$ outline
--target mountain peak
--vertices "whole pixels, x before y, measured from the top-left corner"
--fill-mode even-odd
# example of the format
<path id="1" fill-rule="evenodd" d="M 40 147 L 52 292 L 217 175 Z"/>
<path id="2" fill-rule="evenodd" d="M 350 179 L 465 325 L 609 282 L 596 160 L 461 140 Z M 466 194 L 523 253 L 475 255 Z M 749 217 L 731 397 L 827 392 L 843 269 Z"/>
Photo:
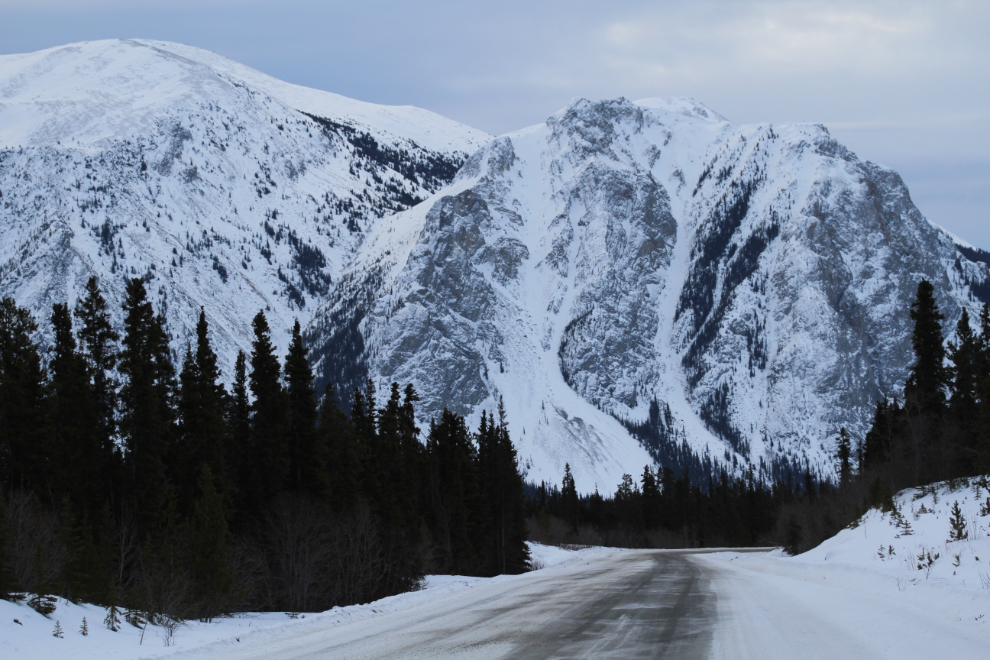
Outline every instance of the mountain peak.
<path id="1" fill-rule="evenodd" d="M 688 117 L 707 120 L 713 122 L 729 122 L 726 118 L 705 105 L 690 97 L 670 96 L 672 97 L 655 97 L 638 100 L 635 104 L 642 107 L 682 115 Z"/>

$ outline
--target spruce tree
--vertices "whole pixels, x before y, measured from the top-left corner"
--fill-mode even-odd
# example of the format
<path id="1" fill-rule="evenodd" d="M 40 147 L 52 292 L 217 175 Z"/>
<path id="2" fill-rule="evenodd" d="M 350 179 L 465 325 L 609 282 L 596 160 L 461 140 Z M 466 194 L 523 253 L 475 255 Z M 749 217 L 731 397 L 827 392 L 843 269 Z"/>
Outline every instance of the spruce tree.
<path id="1" fill-rule="evenodd" d="M 967 308 L 963 308 L 956 330 L 956 341 L 949 344 L 947 353 L 951 366 L 949 371 L 951 396 L 949 402 L 952 413 L 962 420 L 971 420 L 976 411 L 976 407 L 980 397 L 979 387 L 980 349 L 980 338 L 973 332 Z"/>
<path id="2" fill-rule="evenodd" d="M 347 415 L 339 409 L 333 386 L 328 384 L 321 405 L 318 431 L 327 450 L 327 471 L 329 486 L 329 501 L 333 510 L 339 512 L 352 510 L 356 502 L 361 481 L 359 450 L 351 422 Z"/>
<path id="3" fill-rule="evenodd" d="M 484 415 L 478 435 L 479 443 L 479 470 L 482 476 L 483 491 L 487 500 L 486 510 L 493 534 L 494 561 L 491 572 L 496 574 L 519 573 L 527 571 L 529 563 L 529 552 L 525 543 L 527 535 L 524 507 L 524 483 L 519 470 L 516 451 L 510 438 L 504 405 L 500 397 L 498 408 L 498 422 L 491 418 L 486 422 Z"/>
<path id="4" fill-rule="evenodd" d="M 978 357 L 977 380 L 979 384 L 979 409 L 976 433 L 976 469 L 981 472 L 990 472 L 990 306 L 986 302 L 981 310 L 979 322 L 980 326 L 980 335 L 978 343 Z"/>
<path id="5" fill-rule="evenodd" d="M 905 388 L 906 405 L 922 414 L 941 416 L 945 406 L 945 393 L 948 382 L 948 374 L 944 365 L 946 352 L 941 324 L 944 317 L 940 312 L 934 296 L 934 286 L 927 280 L 923 279 L 918 285 L 917 296 L 911 306 L 910 317 L 915 323 L 912 338 L 912 345 L 915 356 L 915 362 L 911 369 Z"/>
<path id="6" fill-rule="evenodd" d="M 427 441 L 432 517 L 431 528 L 436 544 L 438 567 L 442 572 L 457 574 L 477 574 L 481 568 L 479 558 L 479 533 L 478 524 L 482 506 L 479 494 L 476 450 L 470 439 L 463 417 L 444 409 L 438 422 L 432 419 Z"/>
<path id="7" fill-rule="evenodd" d="M 0 487 L 9 493 L 13 489 L 32 491 L 51 504 L 56 504 L 53 495 L 55 488 L 50 457 L 55 455 L 51 434 L 47 422 L 45 374 L 38 348 L 32 339 L 37 326 L 29 311 L 16 305 L 12 298 L 3 298 L 0 302 Z"/>
<path id="8" fill-rule="evenodd" d="M 194 521 L 192 570 L 196 586 L 196 594 L 200 617 L 210 622 L 214 617 L 229 610 L 233 603 L 234 574 L 230 563 L 229 535 L 223 498 L 214 486 L 214 478 L 207 463 L 201 463 L 197 487 L 199 497 L 195 504 Z"/>
<path id="9" fill-rule="evenodd" d="M 50 458 L 57 466 L 59 493 L 73 503 L 76 516 L 95 515 L 102 507 L 106 491 L 103 481 L 110 468 L 103 464 L 107 457 L 102 450 L 96 401 L 89 380 L 85 359 L 78 352 L 75 338 L 72 331 L 72 319 L 66 304 L 54 304 L 51 320 L 55 340 L 50 361 L 50 388 L 49 413 L 52 424 L 54 454 Z"/>
<path id="10" fill-rule="evenodd" d="M 224 453 L 226 464 L 226 472 L 229 476 L 232 499 L 235 503 L 234 508 L 238 515 L 245 513 L 246 499 L 250 481 L 248 456 L 250 452 L 250 402 L 248 396 L 248 390 L 246 366 L 246 357 L 243 351 L 238 351 L 235 363 L 231 397 L 229 403 L 227 424 L 229 432 L 226 438 L 227 443 Z"/>
<path id="11" fill-rule="evenodd" d="M 13 560 L 11 531 L 8 526 L 6 501 L 3 488 L 0 488 L 0 598 L 5 599 L 16 589 L 13 572 Z"/>
<path id="12" fill-rule="evenodd" d="M 911 440 L 910 445 L 913 462 L 913 479 L 915 483 L 923 483 L 946 475 L 953 458 L 944 440 L 942 419 L 946 408 L 946 391 L 948 384 L 948 370 L 943 366 L 946 354 L 940 322 L 944 319 L 938 308 L 934 295 L 934 287 L 925 279 L 919 283 L 917 297 L 911 307 L 910 315 L 915 324 L 912 338 L 915 360 L 905 386 L 905 408 Z"/>
<path id="13" fill-rule="evenodd" d="M 177 461 L 180 470 L 182 489 L 179 496 L 184 510 L 191 511 L 192 503 L 200 494 L 196 486 L 202 465 L 210 469 L 211 479 L 221 492 L 229 490 L 226 468 L 225 447 L 227 428 L 225 416 L 227 394 L 223 385 L 218 382 L 221 374 L 217 362 L 217 357 L 210 344 L 205 310 L 201 309 L 200 317 L 197 326 L 197 343 L 195 352 L 188 350 L 180 377 L 180 390 L 178 408 L 180 419 L 180 457 Z"/>
<path id="14" fill-rule="evenodd" d="M 974 474 L 978 451 L 978 438 L 980 427 L 980 405 L 982 380 L 980 370 L 982 360 L 980 342 L 980 337 L 973 332 L 968 311 L 964 307 L 956 331 L 956 341 L 948 345 L 950 388 L 949 410 L 954 432 L 952 436 L 958 451 L 958 462 L 956 469 L 960 474 Z"/>
<path id="15" fill-rule="evenodd" d="M 661 508 L 661 500 L 659 487 L 657 479 L 649 465 L 646 465 L 641 480 L 641 489 L 643 501 L 643 519 L 644 525 L 647 530 L 654 530 L 658 528 L 660 522 Z"/>
<path id="16" fill-rule="evenodd" d="M 376 389 L 373 381 L 368 378 L 364 394 L 355 387 L 351 412 L 351 421 L 356 442 L 360 464 L 361 492 L 370 501 L 375 501 L 382 486 L 381 479 L 381 467 L 377 459 L 379 447 L 378 428 L 378 414 L 376 408 Z"/>
<path id="17" fill-rule="evenodd" d="M 141 278 L 128 280 L 126 288 L 123 349 L 120 355 L 120 369 L 125 381 L 120 393 L 121 413 L 120 426 L 126 450 L 125 463 L 132 501 L 142 529 L 149 529 L 166 505 L 167 461 L 173 448 L 175 413 L 174 409 L 175 375 L 170 360 L 167 337 L 161 318 L 155 315 Z"/>
<path id="18" fill-rule="evenodd" d="M 289 466 L 286 445 L 288 415 L 286 396 L 280 381 L 281 369 L 271 341 L 269 327 L 263 312 L 259 312 L 253 320 L 255 338 L 252 345 L 250 382 L 250 390 L 253 395 L 250 451 L 246 457 L 249 464 L 249 483 L 244 485 L 256 513 L 284 489 Z"/>
<path id="19" fill-rule="evenodd" d="M 87 370 L 95 402 L 96 428 L 102 459 L 103 471 L 100 475 L 108 495 L 118 476 L 117 470 L 121 462 L 121 457 L 115 441 L 116 434 L 117 392 L 118 384 L 113 375 L 117 364 L 119 336 L 112 326 L 106 302 L 99 287 L 97 278 L 93 276 L 87 281 L 84 298 L 78 302 L 74 313 L 81 325 L 78 334 L 81 352 L 87 364 Z"/>
<path id="20" fill-rule="evenodd" d="M 838 469 L 840 486 L 845 486 L 850 483 L 852 475 L 852 467 L 851 462 L 852 450 L 850 437 L 844 426 L 842 427 L 837 441 L 836 458 Z"/>
<path id="21" fill-rule="evenodd" d="M 308 361 L 308 351 L 302 341 L 300 323 L 296 320 L 293 327 L 291 343 L 285 361 L 285 375 L 289 414 L 287 443 L 289 466 L 288 485 L 290 489 L 325 500 L 329 493 L 326 469 L 327 457 L 325 437 L 317 431 L 318 412 L 312 372 Z"/>
<path id="22" fill-rule="evenodd" d="M 561 487 L 561 503 L 560 507 L 562 516 L 569 527 L 571 533 L 576 533 L 578 530 L 580 504 L 576 490 L 575 482 L 568 463 L 565 463 L 565 470 Z"/>

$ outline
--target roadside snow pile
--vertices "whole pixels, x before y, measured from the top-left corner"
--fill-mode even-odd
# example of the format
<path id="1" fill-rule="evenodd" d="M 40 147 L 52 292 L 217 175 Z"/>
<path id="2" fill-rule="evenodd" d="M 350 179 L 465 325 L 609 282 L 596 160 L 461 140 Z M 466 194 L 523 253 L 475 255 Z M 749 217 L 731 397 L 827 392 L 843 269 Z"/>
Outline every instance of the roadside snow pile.
<path id="1" fill-rule="evenodd" d="M 733 569 L 716 584 L 716 592 L 728 602 L 743 602 L 745 594 L 767 584 L 788 595 L 790 607 L 797 611 L 813 602 L 828 602 L 838 618 L 852 606 L 852 614 L 865 622 L 870 621 L 890 632 L 920 617 L 931 624 L 945 627 L 940 642 L 990 634 L 990 494 L 986 477 L 935 484 L 898 493 L 884 510 L 871 509 L 850 527 L 806 553 L 791 558 L 779 550 L 757 554 L 727 552 L 696 556 L 698 561 Z M 900 657 L 934 657 L 939 654 L 926 646 Z M 726 621 L 744 616 L 727 605 Z"/>
<path id="2" fill-rule="evenodd" d="M 110 631 L 105 624 L 107 610 L 101 606 L 73 603 L 61 598 L 51 600 L 56 609 L 45 616 L 30 608 L 26 599 L 19 602 L 0 601 L 0 658 L 6 660 L 44 658 L 97 658 L 102 659 L 155 658 L 193 649 L 202 650 L 207 658 L 245 644 L 260 644 L 291 632 L 301 634 L 406 609 L 439 596 L 493 581 L 513 580 L 519 576 L 501 576 L 490 578 L 442 575 L 426 576 L 422 590 L 401 594 L 365 604 L 334 608 L 323 613 L 290 615 L 286 613 L 243 613 L 209 622 L 186 621 L 170 632 L 165 626 L 149 625 L 145 628 L 127 623 L 121 611 L 118 632 Z M 604 548 L 585 548 L 574 550 L 528 543 L 535 569 L 566 564 L 608 550 Z M 86 621 L 87 635 L 81 632 L 84 617 Z M 56 624 L 62 636 L 55 636 Z"/>
<path id="3" fill-rule="evenodd" d="M 531 542 L 527 542 L 530 552 L 531 560 L 530 564 L 534 571 L 564 564 L 583 558 L 589 554 L 595 554 L 605 551 L 607 548 L 575 546 L 571 548 L 545 545 Z"/>
<path id="4" fill-rule="evenodd" d="M 990 486 L 986 477 L 939 483 L 900 492 L 884 510 L 872 509 L 850 527 L 813 549 L 795 558 L 799 562 L 818 562 L 839 563 L 869 568 L 915 585 L 924 581 L 961 588 L 979 590 L 990 589 Z"/>

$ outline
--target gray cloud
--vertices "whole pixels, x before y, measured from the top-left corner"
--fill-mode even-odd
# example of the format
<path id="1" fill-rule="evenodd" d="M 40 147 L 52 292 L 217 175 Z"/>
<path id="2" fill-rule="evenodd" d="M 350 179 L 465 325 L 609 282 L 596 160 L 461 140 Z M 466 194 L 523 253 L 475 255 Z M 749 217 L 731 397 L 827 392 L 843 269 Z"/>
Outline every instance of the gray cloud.
<path id="1" fill-rule="evenodd" d="M 74 41 L 115 37 L 143 37 L 177 41 L 213 50 L 285 80 L 380 103 L 419 105 L 496 134 L 539 122 L 575 97 L 685 95 L 697 98 L 734 121 L 819 121 L 861 156 L 900 170 L 925 215 L 981 247 L 990 248 L 990 98 L 990 5 L 984 2 L 874 1 L 707 2 L 575 1 L 432 2 L 416 3 L 387 0 L 342 3 L 293 0 L 278 2 L 103 0 L 0 0 L 0 47 L 5 52 L 27 52 Z"/>

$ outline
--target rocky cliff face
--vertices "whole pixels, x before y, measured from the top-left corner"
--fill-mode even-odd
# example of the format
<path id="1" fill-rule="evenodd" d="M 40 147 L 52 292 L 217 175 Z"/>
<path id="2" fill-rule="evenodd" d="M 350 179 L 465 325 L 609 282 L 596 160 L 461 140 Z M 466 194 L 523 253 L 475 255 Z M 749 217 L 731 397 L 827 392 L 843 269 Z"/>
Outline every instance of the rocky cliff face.
<path id="1" fill-rule="evenodd" d="M 250 348 L 250 318 L 265 309 L 280 347 L 295 317 L 305 324 L 332 288 L 364 237 L 382 217 L 409 208 L 449 182 L 465 159 L 489 138 L 485 134 L 419 109 L 377 106 L 283 83 L 213 54 L 176 44 L 117 40 L 72 45 L 32 54 L 0 57 L 0 288 L 45 321 L 54 302 L 74 301 L 90 275 L 97 274 L 113 308 L 119 309 L 125 277 L 143 276 L 159 309 L 165 311 L 177 353 L 183 352 L 201 305 L 206 308 L 222 360 L 230 367 L 237 349 Z"/>
<path id="2" fill-rule="evenodd" d="M 859 159 L 832 139 L 821 125 L 734 125 L 689 99 L 632 101 L 620 99 L 595 103 L 579 100 L 541 125 L 499 138 L 470 158 L 454 183 L 422 204 L 378 224 L 308 329 L 323 378 L 348 392 L 366 377 L 417 384 L 427 418 L 446 406 L 474 418 L 503 398 L 531 480 L 557 480 L 569 461 L 581 488 L 611 490 L 625 472 L 638 473 L 651 459 L 704 470 L 719 462 L 737 471 L 750 464 L 770 475 L 791 468 L 831 472 L 832 439 L 842 424 L 862 435 L 876 399 L 901 388 L 911 357 L 908 309 L 920 278 L 928 277 L 942 293 L 940 303 L 950 321 L 986 292 L 987 266 L 922 217 L 896 173 Z"/>

